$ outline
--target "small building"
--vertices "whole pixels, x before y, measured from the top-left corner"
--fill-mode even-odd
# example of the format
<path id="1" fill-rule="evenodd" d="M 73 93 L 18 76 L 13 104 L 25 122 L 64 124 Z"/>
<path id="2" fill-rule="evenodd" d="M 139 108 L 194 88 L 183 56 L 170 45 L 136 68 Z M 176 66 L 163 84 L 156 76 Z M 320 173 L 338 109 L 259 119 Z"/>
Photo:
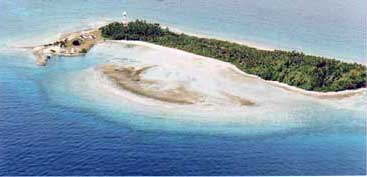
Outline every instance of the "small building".
<path id="1" fill-rule="evenodd" d="M 128 26 L 128 22 L 127 13 L 125 10 L 123 13 L 123 18 L 122 23 L 124 27 L 127 27 Z"/>

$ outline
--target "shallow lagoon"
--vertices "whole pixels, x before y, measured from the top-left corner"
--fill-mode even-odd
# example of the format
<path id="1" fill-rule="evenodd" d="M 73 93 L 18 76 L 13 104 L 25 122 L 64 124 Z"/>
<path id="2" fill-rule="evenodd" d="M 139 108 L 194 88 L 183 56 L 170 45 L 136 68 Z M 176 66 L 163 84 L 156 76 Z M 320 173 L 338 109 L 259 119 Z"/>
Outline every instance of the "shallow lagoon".
<path id="1" fill-rule="evenodd" d="M 65 8 L 56 3 L 19 1 L 1 1 L 5 11 L 0 12 L 0 18 L 10 25 L 5 26 L 1 32 L 0 81 L 0 174 L 5 175 L 347 175 L 366 174 L 366 131 L 365 96 L 336 104 L 306 104 L 298 111 L 292 112 L 291 119 L 284 119 L 280 122 L 272 117 L 285 118 L 285 116 L 269 114 L 263 115 L 265 120 L 262 124 L 251 125 L 237 122 L 198 121 L 185 114 L 168 115 L 164 112 L 159 113 L 155 112 L 143 113 L 139 105 L 131 104 L 116 104 L 116 101 L 94 93 L 93 87 L 86 87 L 85 74 L 98 64 L 110 61 L 117 58 L 97 48 L 85 57 L 65 58 L 61 57 L 53 60 L 47 68 L 41 68 L 34 65 L 34 57 L 27 51 L 12 50 L 7 46 L 18 44 L 27 45 L 42 42 L 56 38 L 58 33 L 70 31 L 81 28 L 85 25 L 94 26 L 93 20 L 97 16 L 100 21 L 114 19 L 120 13 L 120 9 L 125 9 L 126 3 L 76 2 L 73 7 Z M 197 26 L 194 22 L 190 25 L 177 18 L 154 15 L 161 14 L 157 4 L 161 3 L 168 9 L 167 14 L 175 10 L 167 7 L 178 5 L 167 1 L 154 1 L 155 7 L 148 4 L 133 4 L 127 6 L 132 15 L 138 17 L 147 17 L 183 28 L 201 31 L 204 27 Z M 138 57 L 137 53 L 127 53 L 126 58 Z M 334 47 L 324 54 L 332 53 L 341 56 L 345 54 L 334 53 Z M 181 4 L 181 13 L 190 12 L 184 10 L 187 4 Z M 351 45 L 356 50 L 363 40 Z M 211 35 L 220 35 L 213 27 L 214 31 L 207 31 Z M 351 50 L 339 50 L 350 52 L 357 56 L 362 54 Z M 206 21 L 216 26 L 218 19 Z M 338 41 L 335 45 L 345 46 L 345 43 Z M 88 7 L 85 11 L 80 11 L 80 6 Z M 207 15 L 207 11 L 193 13 Z M 345 39 L 335 35 L 333 39 Z M 237 34 L 232 30 L 230 35 Z M 365 13 L 363 10 L 355 13 Z M 295 39 L 301 36 L 295 34 Z M 65 4 L 72 3 L 64 0 Z"/>

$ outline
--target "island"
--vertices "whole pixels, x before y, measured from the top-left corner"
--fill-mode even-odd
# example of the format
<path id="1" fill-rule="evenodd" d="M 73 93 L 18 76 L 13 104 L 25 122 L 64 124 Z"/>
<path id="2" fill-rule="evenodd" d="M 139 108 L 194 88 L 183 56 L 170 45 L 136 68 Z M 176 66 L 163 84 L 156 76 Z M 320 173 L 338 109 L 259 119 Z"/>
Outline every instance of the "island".
<path id="1" fill-rule="evenodd" d="M 320 92 L 336 92 L 340 91 L 361 89 L 366 87 L 366 66 L 361 64 L 344 62 L 339 60 L 323 57 L 309 55 L 299 52 L 293 51 L 271 50 L 273 51 L 259 49 L 233 42 L 222 40 L 206 38 L 174 32 L 166 27 L 162 27 L 156 23 L 151 23 L 142 20 L 138 20 L 127 23 L 114 22 L 96 29 L 68 34 L 62 37 L 59 41 L 34 48 L 34 52 L 37 57 L 37 65 L 46 65 L 48 60 L 54 55 L 69 56 L 85 55 L 94 45 L 100 42 L 115 40 L 142 41 L 162 46 L 181 50 L 202 56 L 216 59 L 233 64 L 240 70 L 246 73 L 257 76 L 268 81 L 275 81 L 309 91 Z M 181 103 L 190 103 L 197 99 L 197 94 L 184 90 L 180 90 L 190 96 L 182 100 L 170 99 L 175 97 L 174 93 L 149 94 L 147 90 L 141 88 L 133 82 L 139 79 L 139 73 L 150 68 L 141 68 L 137 69 L 131 68 L 116 68 L 110 65 L 102 67 L 105 74 L 113 80 L 125 80 L 120 84 L 126 89 L 150 97 L 155 97 L 162 100 Z M 241 102 L 246 105 L 254 105 L 250 100 L 240 99 Z M 141 89 L 132 89 L 132 85 L 136 88 Z"/>

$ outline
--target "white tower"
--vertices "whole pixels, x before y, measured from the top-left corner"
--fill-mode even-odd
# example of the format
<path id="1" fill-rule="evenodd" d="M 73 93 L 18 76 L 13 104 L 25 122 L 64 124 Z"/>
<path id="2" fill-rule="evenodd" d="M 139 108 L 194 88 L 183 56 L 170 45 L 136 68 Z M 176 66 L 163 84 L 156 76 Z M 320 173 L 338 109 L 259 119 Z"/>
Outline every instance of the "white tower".
<path id="1" fill-rule="evenodd" d="M 127 26 L 128 24 L 127 12 L 125 10 L 123 13 L 123 18 L 122 22 L 124 26 Z"/>

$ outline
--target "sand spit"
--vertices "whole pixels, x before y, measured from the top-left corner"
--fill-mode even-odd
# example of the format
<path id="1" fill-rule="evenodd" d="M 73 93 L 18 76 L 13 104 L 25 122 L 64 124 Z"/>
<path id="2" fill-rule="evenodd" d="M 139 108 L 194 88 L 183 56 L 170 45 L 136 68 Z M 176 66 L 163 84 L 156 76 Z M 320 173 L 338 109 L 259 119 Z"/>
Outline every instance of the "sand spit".
<path id="1" fill-rule="evenodd" d="M 151 80 L 142 78 L 142 73 L 156 66 L 146 66 L 138 68 L 132 67 L 131 66 L 127 67 L 111 64 L 106 64 L 97 69 L 103 73 L 104 77 L 105 76 L 119 87 L 134 94 L 145 97 L 168 103 L 183 104 L 197 104 L 212 105 L 216 104 L 206 101 L 212 99 L 221 99 L 219 98 L 209 98 L 213 95 L 206 94 L 204 90 L 201 91 L 190 88 L 187 85 L 179 83 L 175 83 L 175 85 L 167 87 L 167 85 L 172 85 L 172 82 L 168 83 L 161 80 Z M 255 105 L 254 102 L 236 95 L 222 91 L 221 93 L 224 97 L 223 102 L 227 102 L 231 105 L 250 106 Z"/>
<path id="2" fill-rule="evenodd" d="M 126 90 L 135 94 L 162 101 L 165 102 L 181 104 L 192 104 L 199 101 L 200 94 L 196 92 L 187 90 L 185 87 L 181 86 L 172 89 L 166 90 L 162 90 L 158 88 L 154 87 L 158 81 L 142 79 L 140 75 L 145 71 L 154 66 L 148 66 L 140 68 L 128 67 L 129 68 L 120 67 L 116 65 L 109 64 L 103 66 L 100 68 L 103 74 L 106 76 L 120 87 Z"/>
<path id="3" fill-rule="evenodd" d="M 63 35 L 59 40 L 52 43 L 39 46 L 33 48 L 33 52 L 36 57 L 36 64 L 40 66 L 46 66 L 49 60 L 53 56 L 66 56 L 71 57 L 83 55 L 87 53 L 93 46 L 102 40 L 101 34 L 97 27 L 97 29 L 93 29 L 70 33 Z"/>

